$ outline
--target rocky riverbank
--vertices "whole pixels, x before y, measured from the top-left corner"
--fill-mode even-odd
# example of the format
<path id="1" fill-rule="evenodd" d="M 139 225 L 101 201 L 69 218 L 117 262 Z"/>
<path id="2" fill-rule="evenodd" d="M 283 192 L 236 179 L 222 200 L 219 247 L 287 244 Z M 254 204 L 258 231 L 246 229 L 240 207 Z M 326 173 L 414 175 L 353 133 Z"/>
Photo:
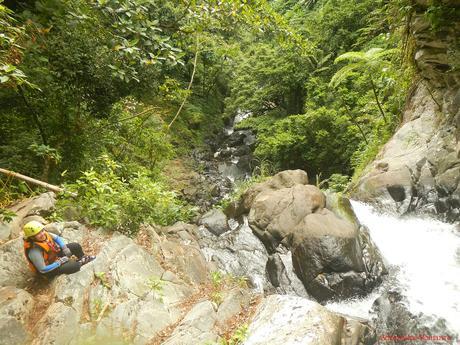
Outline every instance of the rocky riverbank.
<path id="1" fill-rule="evenodd" d="M 28 272 L 22 249 L 21 224 L 32 215 L 29 211 L 20 215 L 10 233 L 9 239 L 0 246 L 0 329 L 3 336 L 1 344 L 88 344 L 106 342 L 124 344 L 211 344 L 243 332 L 246 344 L 263 344 L 270 334 L 270 344 L 375 344 L 375 333 L 365 320 L 358 320 L 328 311 L 313 299 L 338 298 L 367 292 L 385 272 L 381 257 L 365 254 L 373 245 L 364 238 L 351 212 L 331 211 L 326 207 L 326 196 L 307 183 L 306 173 L 299 171 L 288 171 L 277 175 L 263 184 L 254 186 L 240 202 L 249 206 L 249 223 L 230 226 L 222 230 L 215 228 L 217 223 L 204 219 L 201 225 L 178 223 L 170 227 L 144 226 L 133 239 L 101 229 L 91 229 L 77 222 L 56 223 L 48 225 L 47 230 L 61 234 L 67 240 L 83 243 L 86 251 L 97 255 L 97 259 L 75 274 L 58 277 L 50 282 L 39 280 Z M 308 227 L 301 221 L 312 215 L 321 217 L 330 227 Z M 299 204 L 298 190 L 302 191 L 311 203 L 299 208 L 287 208 L 283 198 L 293 196 L 287 203 Z M 272 211 L 273 218 L 264 229 L 260 227 L 265 216 L 261 210 L 269 207 L 270 203 L 282 205 Z M 29 207 L 50 194 L 22 202 L 39 219 L 44 209 Z M 297 226 L 298 238 L 293 233 L 279 236 L 284 230 L 280 217 Z M 324 237 L 322 252 L 316 252 L 310 244 Z M 270 333 L 275 323 L 280 331 Z M 367 267 L 380 267 L 381 271 L 373 271 Z M 315 265 L 306 270 L 308 261 Z"/>

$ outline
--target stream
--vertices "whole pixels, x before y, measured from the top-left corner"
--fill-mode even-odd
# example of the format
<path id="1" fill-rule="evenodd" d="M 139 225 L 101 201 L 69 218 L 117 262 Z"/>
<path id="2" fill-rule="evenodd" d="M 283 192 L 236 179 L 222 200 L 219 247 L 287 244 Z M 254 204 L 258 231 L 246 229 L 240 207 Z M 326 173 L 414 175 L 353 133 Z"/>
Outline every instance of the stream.
<path id="1" fill-rule="evenodd" d="M 367 319 L 371 316 L 369 312 L 374 302 L 384 290 L 398 288 L 408 300 L 408 309 L 415 315 L 419 313 L 445 319 L 449 328 L 460 335 L 460 234 L 455 225 L 442 222 L 428 218 L 415 217 L 408 217 L 402 218 L 380 213 L 368 205 L 353 201 L 352 205 L 359 220 L 368 227 L 372 238 L 387 261 L 387 265 L 390 273 L 386 281 L 377 289 L 366 298 L 327 304 L 328 308 L 334 311 Z"/>
<path id="2" fill-rule="evenodd" d="M 369 320 L 375 318 L 374 306 L 377 299 L 389 291 L 397 291 L 404 297 L 405 305 L 412 315 L 425 317 L 421 324 L 427 324 L 426 319 L 435 320 L 444 319 L 449 330 L 460 335 L 460 232 L 458 226 L 419 216 L 398 217 L 382 213 L 368 205 L 352 200 L 353 208 L 360 222 L 368 227 L 371 236 L 385 259 L 389 273 L 384 282 L 365 298 L 328 303 L 326 307 L 333 311 L 351 316 Z M 266 277 L 265 267 L 269 256 L 259 239 L 253 234 L 246 221 L 242 225 L 233 220 L 229 220 L 234 223 L 232 230 L 219 237 L 212 235 L 202 228 L 201 244 L 208 259 L 215 261 L 222 270 L 235 275 L 246 275 L 255 289 L 261 292 L 288 294 L 308 297 L 301 283 L 292 271 L 289 251 L 280 256 L 289 273 L 284 286 L 275 290 Z M 214 154 L 214 168 L 209 170 L 207 178 L 212 177 L 215 181 L 220 179 L 221 193 L 219 199 L 226 196 L 234 187 L 236 181 L 247 179 L 250 175 L 251 167 L 249 163 L 256 136 L 251 131 L 234 129 L 234 125 L 251 115 L 247 113 L 239 113 L 229 127 L 225 128 L 223 139 Z"/>

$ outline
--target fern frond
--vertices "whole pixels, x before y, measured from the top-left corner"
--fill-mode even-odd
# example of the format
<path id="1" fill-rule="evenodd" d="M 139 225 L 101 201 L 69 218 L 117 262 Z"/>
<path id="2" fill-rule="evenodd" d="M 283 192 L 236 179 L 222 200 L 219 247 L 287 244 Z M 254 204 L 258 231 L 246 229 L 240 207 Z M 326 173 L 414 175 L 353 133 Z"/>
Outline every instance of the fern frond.
<path id="1" fill-rule="evenodd" d="M 344 67 L 337 71 L 331 79 L 329 86 L 333 87 L 334 88 L 336 87 L 343 81 L 348 77 L 352 75 L 352 73 L 358 69 L 362 65 L 358 63 L 352 63 L 352 64 L 344 66 Z"/>
<path id="2" fill-rule="evenodd" d="M 352 62 L 362 61 L 366 60 L 365 55 L 365 53 L 361 52 L 347 52 L 339 56 L 335 59 L 334 63 L 337 63 L 343 61 L 354 61 Z"/>

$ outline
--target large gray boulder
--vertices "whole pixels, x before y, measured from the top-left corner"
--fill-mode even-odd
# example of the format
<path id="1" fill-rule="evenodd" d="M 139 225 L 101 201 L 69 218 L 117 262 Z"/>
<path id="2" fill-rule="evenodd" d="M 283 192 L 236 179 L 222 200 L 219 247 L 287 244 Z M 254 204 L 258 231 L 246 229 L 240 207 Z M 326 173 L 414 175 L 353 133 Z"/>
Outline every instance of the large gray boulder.
<path id="1" fill-rule="evenodd" d="M 375 329 L 378 337 L 387 344 L 392 345 L 396 345 L 409 341 L 408 337 L 417 337 L 412 341 L 429 345 L 435 345 L 440 343 L 451 344 L 455 344 L 455 340 L 458 336 L 450 327 L 454 327 L 457 325 L 448 325 L 445 319 L 434 316 L 421 313 L 415 314 L 409 310 L 409 302 L 400 291 L 394 290 L 390 290 L 383 293 L 374 303 L 372 307 L 372 324 L 375 325 Z"/>
<path id="2" fill-rule="evenodd" d="M 209 231 L 218 236 L 222 234 L 230 229 L 227 222 L 227 217 L 224 212 L 219 209 L 212 209 L 202 216 L 199 222 L 200 225 L 204 225 Z"/>
<path id="3" fill-rule="evenodd" d="M 430 1 L 417 1 L 420 6 L 414 7 L 415 12 L 409 27 L 415 41 L 415 54 L 414 58 L 421 80 L 417 82 L 409 95 L 403 114 L 403 123 L 394 135 L 378 154 L 375 160 L 365 168 L 361 177 L 352 190 L 354 198 L 383 206 L 390 210 L 401 214 L 414 211 L 433 214 L 450 221 L 457 221 L 460 215 L 460 74 L 458 66 L 460 18 L 439 19 L 441 26 L 433 30 L 432 25 L 424 12 L 429 5 Z M 458 6 L 456 1 L 444 1 L 443 5 L 449 13 L 447 6 Z"/>
<path id="4" fill-rule="evenodd" d="M 376 342 L 375 336 L 371 328 L 355 320 L 351 320 L 332 312 L 315 302 L 298 297 L 290 296 L 273 295 L 264 299 L 259 306 L 255 316 L 248 329 L 248 336 L 243 345 L 263 345 L 267 344 L 274 345 L 334 345 L 347 344 L 351 345 L 372 344 Z"/>
<path id="5" fill-rule="evenodd" d="M 58 276 L 40 289 L 34 297 L 16 288 L 0 288 L 0 330 L 8 328 L 11 332 L 8 338 L 0 338 L 0 344 L 40 344 L 73 345 L 107 343 L 125 345 L 129 344 L 142 345 L 151 343 L 159 339 L 168 344 L 195 344 L 197 339 L 204 342 L 210 340 L 217 341 L 226 328 L 229 320 L 234 318 L 249 306 L 251 299 L 250 290 L 236 285 L 220 285 L 210 290 L 209 267 L 200 250 L 195 236 L 196 226 L 182 223 L 167 227 L 143 226 L 137 238 L 133 240 L 117 233 L 110 235 L 103 231 L 90 231 L 77 223 L 59 223 L 53 225 L 64 237 L 84 243 L 91 243 L 101 247 L 95 260 L 84 266 L 75 274 Z M 40 306 L 40 315 L 32 315 L 35 306 Z M 34 337 L 30 339 L 28 329 L 33 329 Z M 12 308 L 17 309 L 17 313 L 11 313 Z"/>
<path id="6" fill-rule="evenodd" d="M 269 291 L 272 287 L 266 276 L 266 263 L 268 258 L 268 254 L 266 249 L 259 239 L 255 236 L 247 224 L 243 224 L 242 226 L 234 230 L 218 236 L 211 233 L 204 227 L 200 227 L 198 230 L 199 241 L 201 249 L 207 260 L 215 269 L 237 277 L 247 277 L 250 287 L 258 291 Z"/>
<path id="7" fill-rule="evenodd" d="M 306 174 L 296 171 L 284 171 L 265 183 L 257 185 L 245 194 L 242 202 L 250 208 L 248 219 L 250 227 L 265 245 L 269 253 L 274 253 L 280 245 L 292 250 L 292 261 L 295 271 L 310 295 L 321 301 L 333 298 L 344 298 L 356 295 L 362 295 L 368 292 L 381 281 L 382 276 L 386 271 L 380 253 L 372 242 L 365 228 L 359 224 L 347 198 L 331 195 L 327 197 L 316 187 L 307 184 Z"/>
<path id="8" fill-rule="evenodd" d="M 0 287 L 9 286 L 15 286 L 19 288 L 24 288 L 29 285 L 29 282 L 34 276 L 33 272 L 29 269 L 27 261 L 24 254 L 22 238 L 17 238 L 0 245 Z"/>
<path id="9" fill-rule="evenodd" d="M 0 341 L 0 345 L 20 345 L 24 344 L 30 339 L 31 335 L 28 330 L 27 325 L 27 317 L 32 310 L 33 306 L 33 297 L 26 291 L 10 286 L 0 288 L 0 332 L 1 336 Z"/>
<path id="10" fill-rule="evenodd" d="M 4 240 L 13 239 L 22 234 L 22 226 L 29 221 L 35 220 L 45 222 L 42 216 L 53 209 L 56 201 L 54 193 L 48 192 L 32 198 L 26 199 L 11 207 L 10 210 L 17 214 L 9 223 L 4 222 L 0 222 L 0 241 Z"/>

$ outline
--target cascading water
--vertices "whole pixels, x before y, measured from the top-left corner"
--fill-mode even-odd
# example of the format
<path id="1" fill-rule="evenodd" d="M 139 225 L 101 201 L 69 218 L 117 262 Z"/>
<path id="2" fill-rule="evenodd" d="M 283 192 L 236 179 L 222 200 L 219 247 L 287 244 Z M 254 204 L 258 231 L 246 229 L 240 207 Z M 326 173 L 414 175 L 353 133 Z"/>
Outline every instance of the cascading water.
<path id="1" fill-rule="evenodd" d="M 351 202 L 356 214 L 361 222 L 367 226 L 374 241 L 387 261 L 390 272 L 386 282 L 377 291 L 363 299 L 328 304 L 329 309 L 346 314 L 366 318 L 374 300 L 386 289 L 395 287 L 400 289 L 409 302 L 408 308 L 414 315 L 420 313 L 446 319 L 449 328 L 460 335 L 460 234 L 455 225 L 444 223 L 431 219 L 416 217 L 399 218 L 390 215 L 380 214 L 370 206 L 356 202 Z"/>

